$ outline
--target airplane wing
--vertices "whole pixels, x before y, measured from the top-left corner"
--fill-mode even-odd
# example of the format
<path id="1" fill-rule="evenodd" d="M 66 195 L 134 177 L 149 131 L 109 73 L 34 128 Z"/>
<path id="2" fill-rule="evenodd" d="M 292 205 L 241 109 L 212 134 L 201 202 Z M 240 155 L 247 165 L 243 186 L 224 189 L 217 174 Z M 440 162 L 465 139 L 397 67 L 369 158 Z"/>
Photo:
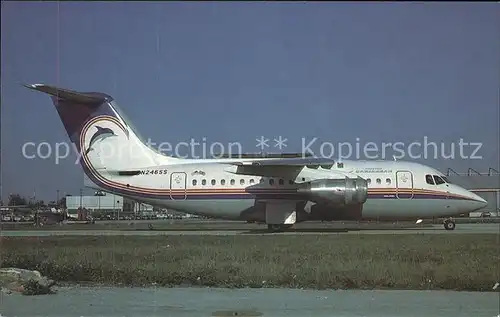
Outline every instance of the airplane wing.
<path id="1" fill-rule="evenodd" d="M 301 172 L 304 167 L 317 168 L 320 166 L 330 169 L 335 163 L 333 159 L 310 157 L 304 158 L 269 158 L 236 160 L 238 159 L 224 161 L 219 163 L 227 166 L 224 171 L 239 175 L 247 175 L 267 177 L 279 177 L 294 178 Z M 140 169 L 129 169 L 131 170 L 107 171 L 108 173 L 123 176 L 133 176 L 141 174 Z M 168 165 L 163 166 L 155 166 L 150 168 L 160 169 L 164 167 L 168 169 Z M 338 165 L 343 163 L 337 163 Z"/>
<path id="2" fill-rule="evenodd" d="M 232 166 L 226 168 L 226 171 L 234 174 L 245 175 L 250 175 L 268 177 L 296 177 L 302 170 L 306 166 L 316 168 L 323 165 L 325 168 L 329 168 L 336 163 L 332 159 L 309 157 L 306 158 L 296 158 L 284 159 L 280 158 L 276 159 L 257 159 L 249 161 L 235 161 L 231 162 Z"/>
<path id="3" fill-rule="evenodd" d="M 331 159 L 311 157 L 302 158 L 274 158 L 270 159 L 268 158 L 258 159 L 254 159 L 250 161 L 235 161 L 231 163 L 240 166 L 248 165 L 259 166 L 274 166 L 278 165 L 283 166 L 281 165 L 292 166 L 300 166 L 302 167 L 306 165 L 328 165 L 328 164 L 332 165 L 336 162 Z"/>

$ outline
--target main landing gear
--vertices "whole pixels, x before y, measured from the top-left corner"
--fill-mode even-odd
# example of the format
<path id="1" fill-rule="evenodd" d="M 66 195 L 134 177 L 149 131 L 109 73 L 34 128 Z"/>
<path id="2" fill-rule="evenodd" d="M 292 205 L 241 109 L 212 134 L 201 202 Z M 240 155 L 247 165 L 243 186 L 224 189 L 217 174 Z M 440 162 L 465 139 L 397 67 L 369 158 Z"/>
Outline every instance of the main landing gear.
<path id="1" fill-rule="evenodd" d="M 451 218 L 449 218 L 445 220 L 443 224 L 444 224 L 444 228 L 447 230 L 454 230 L 456 225 L 454 220 Z"/>

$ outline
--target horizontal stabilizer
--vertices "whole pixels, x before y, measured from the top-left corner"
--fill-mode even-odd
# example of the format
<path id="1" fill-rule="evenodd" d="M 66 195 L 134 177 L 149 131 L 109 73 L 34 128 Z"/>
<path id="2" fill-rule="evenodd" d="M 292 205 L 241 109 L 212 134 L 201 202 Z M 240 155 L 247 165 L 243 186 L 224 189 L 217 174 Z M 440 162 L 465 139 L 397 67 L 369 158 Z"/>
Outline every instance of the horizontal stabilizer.
<path id="1" fill-rule="evenodd" d="M 91 93 L 84 93 L 60 88 L 53 86 L 42 84 L 34 84 L 30 85 L 22 85 L 25 87 L 34 90 L 38 91 L 43 92 L 61 99 L 74 102 L 86 104 L 101 104 L 109 99 L 105 95 L 101 94 Z"/>
<path id="2" fill-rule="evenodd" d="M 110 171 L 112 170 L 107 170 L 106 172 L 111 175 L 126 176 L 135 176 L 141 174 L 141 171 L 139 170 L 118 170 Z"/>
<path id="3" fill-rule="evenodd" d="M 142 172 L 138 170 L 130 170 L 128 171 L 118 171 L 118 175 L 123 176 L 133 176 L 138 175 Z"/>

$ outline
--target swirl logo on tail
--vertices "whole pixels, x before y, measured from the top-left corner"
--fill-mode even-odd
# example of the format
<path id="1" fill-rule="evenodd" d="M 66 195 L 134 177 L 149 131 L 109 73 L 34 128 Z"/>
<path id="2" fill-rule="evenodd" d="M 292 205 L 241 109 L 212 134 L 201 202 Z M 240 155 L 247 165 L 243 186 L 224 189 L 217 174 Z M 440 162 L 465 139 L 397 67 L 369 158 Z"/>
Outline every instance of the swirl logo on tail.
<path id="1" fill-rule="evenodd" d="M 109 128 L 103 128 L 99 126 L 94 126 L 98 129 L 97 130 L 92 136 L 90 140 L 89 146 L 85 153 L 86 154 L 88 154 L 93 149 L 92 147 L 96 142 L 101 141 L 109 137 L 116 136 L 118 136 Z"/>

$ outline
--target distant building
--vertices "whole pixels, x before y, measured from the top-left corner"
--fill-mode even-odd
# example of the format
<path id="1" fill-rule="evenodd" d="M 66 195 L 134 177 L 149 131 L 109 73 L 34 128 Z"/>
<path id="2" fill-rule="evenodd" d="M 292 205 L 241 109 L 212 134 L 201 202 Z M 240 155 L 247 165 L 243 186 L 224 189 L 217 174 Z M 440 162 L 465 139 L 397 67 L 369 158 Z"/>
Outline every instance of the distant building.
<path id="1" fill-rule="evenodd" d="M 78 215 L 78 208 L 83 208 L 92 212 L 113 213 L 117 212 L 124 213 L 137 213 L 153 211 L 153 207 L 151 205 L 141 204 L 132 200 L 116 195 L 108 193 L 102 193 L 101 195 L 83 196 L 66 196 L 66 204 L 68 215 Z"/>

